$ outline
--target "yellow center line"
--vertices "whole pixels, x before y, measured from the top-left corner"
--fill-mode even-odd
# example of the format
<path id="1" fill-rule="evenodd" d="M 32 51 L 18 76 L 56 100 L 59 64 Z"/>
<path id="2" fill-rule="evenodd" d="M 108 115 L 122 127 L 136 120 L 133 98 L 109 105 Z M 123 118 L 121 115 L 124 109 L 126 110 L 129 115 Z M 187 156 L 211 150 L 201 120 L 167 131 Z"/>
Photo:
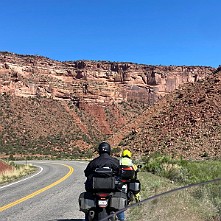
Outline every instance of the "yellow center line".
<path id="1" fill-rule="evenodd" d="M 55 182 L 47 186 L 32 193 L 26 196 L 15 201 L 1 207 L 0 208 L 0 212 L 1 212 L 10 208 L 31 198 L 32 198 L 37 195 L 57 185 L 65 180 L 72 174 L 74 170 L 73 167 L 69 166 L 65 164 L 60 164 L 69 168 L 69 172 L 63 177 Z"/>

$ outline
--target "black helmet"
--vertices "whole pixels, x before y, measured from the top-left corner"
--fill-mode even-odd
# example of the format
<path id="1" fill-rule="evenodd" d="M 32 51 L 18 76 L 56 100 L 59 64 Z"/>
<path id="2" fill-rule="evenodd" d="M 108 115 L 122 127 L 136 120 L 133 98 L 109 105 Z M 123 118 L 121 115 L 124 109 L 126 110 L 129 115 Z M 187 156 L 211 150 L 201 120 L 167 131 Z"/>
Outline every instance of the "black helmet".
<path id="1" fill-rule="evenodd" d="M 98 150 L 99 154 L 104 153 L 108 153 L 110 156 L 111 149 L 110 145 L 106 142 L 101 142 L 99 145 Z"/>

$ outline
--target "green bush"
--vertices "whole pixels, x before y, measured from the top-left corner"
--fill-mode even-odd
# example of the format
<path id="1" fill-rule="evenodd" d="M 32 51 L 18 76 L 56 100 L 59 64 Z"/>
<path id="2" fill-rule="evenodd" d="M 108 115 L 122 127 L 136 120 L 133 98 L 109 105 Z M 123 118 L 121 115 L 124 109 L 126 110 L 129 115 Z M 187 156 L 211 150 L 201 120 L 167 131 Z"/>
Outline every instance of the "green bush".
<path id="1" fill-rule="evenodd" d="M 179 160 L 175 159 L 174 159 L 170 156 L 165 156 L 157 153 L 145 159 L 144 160 L 145 164 L 144 165 L 144 170 L 150 172 L 159 176 L 165 177 L 171 180 L 180 182 L 184 182 L 186 178 L 187 173 L 186 169 L 182 166 L 184 164 L 182 159 Z"/>
<path id="2" fill-rule="evenodd" d="M 120 153 L 121 152 L 121 148 L 119 147 L 115 147 L 117 148 L 112 148 L 112 149 L 111 153 L 114 154 Z"/>
<path id="3" fill-rule="evenodd" d="M 194 183 L 210 180 L 218 178 L 221 178 L 221 161 L 210 161 L 206 160 L 202 161 L 190 161 L 184 160 L 181 158 L 177 159 L 170 156 L 161 155 L 161 154 L 156 153 L 143 160 L 144 160 L 144 170 L 160 176 L 165 177 L 171 180 L 185 184 Z"/>

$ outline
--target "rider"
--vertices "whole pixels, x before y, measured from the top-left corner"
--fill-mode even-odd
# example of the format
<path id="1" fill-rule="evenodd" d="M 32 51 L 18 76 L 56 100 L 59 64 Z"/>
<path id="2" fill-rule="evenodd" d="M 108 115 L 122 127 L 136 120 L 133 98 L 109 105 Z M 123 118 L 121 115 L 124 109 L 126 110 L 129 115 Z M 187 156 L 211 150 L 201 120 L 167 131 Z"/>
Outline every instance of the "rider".
<path id="1" fill-rule="evenodd" d="M 91 190 L 92 180 L 94 173 L 95 169 L 98 168 L 108 167 L 112 169 L 115 175 L 117 175 L 119 171 L 119 160 L 111 156 L 110 157 L 111 151 L 111 149 L 110 144 L 104 141 L 100 143 L 98 149 L 99 156 L 91 161 L 87 166 L 84 172 L 87 179 L 85 185 L 86 192 Z"/>
<path id="2" fill-rule="evenodd" d="M 137 172 L 138 170 L 137 165 L 134 164 L 131 158 L 132 156 L 132 154 L 130 150 L 126 149 L 122 151 L 120 162 L 120 165 L 127 166 L 132 166 L 134 171 Z M 138 193 L 136 194 L 134 194 L 136 201 L 139 202 L 140 200 L 140 194 Z"/>
<path id="3" fill-rule="evenodd" d="M 132 154 L 130 150 L 127 149 L 122 151 L 120 162 L 120 165 L 131 166 L 133 167 L 134 171 L 137 171 L 137 167 L 133 162 L 131 158 L 132 156 Z"/>
<path id="4" fill-rule="evenodd" d="M 121 156 L 120 161 L 120 165 L 125 166 L 132 166 L 134 171 L 137 171 L 138 168 L 137 167 L 133 162 L 131 158 L 132 156 L 131 150 L 130 152 L 127 148 L 126 150 L 123 150 Z M 124 221 L 125 219 L 125 214 L 126 213 L 122 212 L 117 215 L 117 216 L 120 221 Z M 140 196 L 139 193 L 137 194 L 135 194 L 135 198 L 138 202 L 140 200 Z"/>

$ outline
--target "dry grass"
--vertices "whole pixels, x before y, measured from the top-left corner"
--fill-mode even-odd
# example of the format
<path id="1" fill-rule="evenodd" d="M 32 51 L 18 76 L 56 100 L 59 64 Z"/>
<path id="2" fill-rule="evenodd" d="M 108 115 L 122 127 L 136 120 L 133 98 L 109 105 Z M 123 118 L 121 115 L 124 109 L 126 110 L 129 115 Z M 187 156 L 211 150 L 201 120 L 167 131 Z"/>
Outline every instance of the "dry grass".
<path id="1" fill-rule="evenodd" d="M 0 174 L 0 184 L 5 183 L 6 183 L 16 180 L 29 174 L 35 171 L 35 168 L 31 165 L 22 165 L 17 168 L 16 167 L 11 170 L 6 170 Z"/>
<path id="2" fill-rule="evenodd" d="M 139 220 L 144 221 L 148 220 L 149 221 L 203 221 L 214 220 L 214 217 L 218 217 L 218 208 L 215 207 L 209 198 L 205 193 L 202 197 L 202 194 L 199 198 L 195 196 L 198 192 L 203 193 L 203 187 L 193 187 L 195 188 L 186 189 L 168 194 L 146 202 L 141 205 L 137 207 L 130 208 L 127 212 L 127 220 L 130 221 Z M 139 178 L 142 184 L 142 190 L 141 195 L 143 200 L 149 197 L 179 187 L 172 183 L 166 179 L 158 177 L 152 174 L 146 172 L 142 172 Z"/>

